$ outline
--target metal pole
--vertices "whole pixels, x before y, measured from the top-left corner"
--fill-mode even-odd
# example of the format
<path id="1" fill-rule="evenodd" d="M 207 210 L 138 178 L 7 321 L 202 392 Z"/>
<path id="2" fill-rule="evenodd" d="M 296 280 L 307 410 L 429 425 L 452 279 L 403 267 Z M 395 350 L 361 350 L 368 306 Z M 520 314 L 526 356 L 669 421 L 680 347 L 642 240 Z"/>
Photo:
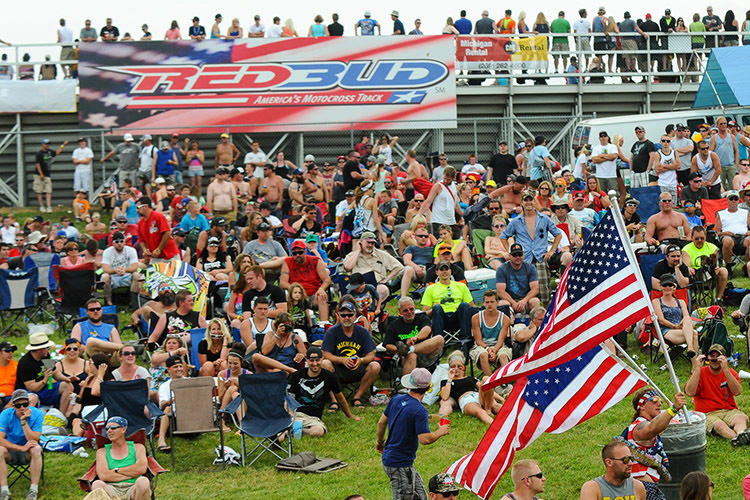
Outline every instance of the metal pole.
<path id="1" fill-rule="evenodd" d="M 105 148 L 104 131 L 100 131 L 100 134 L 101 154 L 100 158 L 104 158 L 105 154 L 106 156 Z M 102 171 L 102 179 L 101 181 L 103 185 L 106 181 L 106 163 L 102 161 L 101 165 Z"/>
<path id="2" fill-rule="evenodd" d="M 654 388 L 660 395 L 664 400 L 672 404 L 672 402 L 668 396 L 659 388 L 647 374 L 623 348 L 616 341 L 614 343 L 618 351 L 624 358 L 630 362 L 635 371 L 642 377 L 646 380 L 648 384 Z"/>
<path id="3" fill-rule="evenodd" d="M 299 131 L 298 136 L 297 161 L 296 165 L 300 166 L 304 164 L 304 133 Z"/>
<path id="4" fill-rule="evenodd" d="M 17 170 L 16 174 L 17 186 L 19 196 L 18 199 L 19 200 L 18 205 L 20 207 L 26 206 L 27 201 L 26 198 L 26 177 L 24 174 L 24 168 L 23 137 L 21 132 L 22 122 L 20 113 L 16 113 L 16 152 Z"/>
<path id="5" fill-rule="evenodd" d="M 473 119 L 473 138 L 474 146 L 473 150 L 475 155 L 477 154 L 478 148 L 477 127 L 477 123 L 476 119 Z"/>

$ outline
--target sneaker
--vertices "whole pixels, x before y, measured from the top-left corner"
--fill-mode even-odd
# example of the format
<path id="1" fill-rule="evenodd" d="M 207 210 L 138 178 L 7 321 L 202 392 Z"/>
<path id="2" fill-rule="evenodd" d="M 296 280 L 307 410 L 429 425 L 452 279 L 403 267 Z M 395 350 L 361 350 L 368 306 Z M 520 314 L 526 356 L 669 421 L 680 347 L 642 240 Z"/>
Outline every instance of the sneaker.
<path id="1" fill-rule="evenodd" d="M 732 446 L 737 446 L 746 445 L 750 444 L 750 429 L 746 429 L 733 438 L 732 437 L 731 442 Z"/>
<path id="2" fill-rule="evenodd" d="M 9 500 L 11 499 L 11 495 L 9 491 L 2 491 L 4 492 L 0 492 L 0 500 Z"/>
<path id="3" fill-rule="evenodd" d="M 37 500 L 38 498 L 38 491 L 36 490 L 29 490 L 25 497 L 25 500 Z"/>
<path id="4" fill-rule="evenodd" d="M 407 356 L 409 351 L 409 347 L 402 341 L 398 341 L 396 345 L 398 354 L 402 359 L 406 357 Z"/>

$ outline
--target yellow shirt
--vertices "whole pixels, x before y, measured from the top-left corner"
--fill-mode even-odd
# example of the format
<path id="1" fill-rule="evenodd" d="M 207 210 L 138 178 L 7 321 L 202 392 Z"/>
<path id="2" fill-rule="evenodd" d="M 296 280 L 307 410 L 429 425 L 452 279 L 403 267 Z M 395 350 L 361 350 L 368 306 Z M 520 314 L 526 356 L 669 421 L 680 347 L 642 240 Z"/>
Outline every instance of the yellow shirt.
<path id="1" fill-rule="evenodd" d="M 462 302 L 471 303 L 473 299 L 467 285 L 461 282 L 451 281 L 449 285 L 444 285 L 438 282 L 427 287 L 421 301 L 421 305 L 431 307 L 437 304 L 441 304 L 445 312 L 455 312 Z"/>

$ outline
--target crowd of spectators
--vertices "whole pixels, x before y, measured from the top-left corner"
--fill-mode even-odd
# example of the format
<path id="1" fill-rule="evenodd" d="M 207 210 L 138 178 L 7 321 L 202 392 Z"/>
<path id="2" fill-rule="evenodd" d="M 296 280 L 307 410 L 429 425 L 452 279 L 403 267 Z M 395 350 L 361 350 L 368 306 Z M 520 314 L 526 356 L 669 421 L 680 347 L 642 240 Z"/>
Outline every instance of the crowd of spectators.
<path id="1" fill-rule="evenodd" d="M 168 451 L 170 379 L 192 376 L 216 376 L 222 406 L 238 396 L 239 376 L 250 372 L 285 371 L 290 379 L 290 391 L 304 405 L 297 415 L 305 435 L 322 436 L 328 431 L 323 413 L 342 410 L 351 419 L 369 403 L 373 386 L 387 385 L 391 362 L 402 387 L 419 391 L 440 360 L 447 356 L 449 370 L 439 387 L 439 415 L 443 418 L 458 410 L 489 425 L 511 387 L 481 393 L 480 385 L 495 369 L 524 354 L 540 328 L 559 276 L 607 210 L 621 210 L 633 245 L 648 245 L 667 255 L 647 278 L 662 295 L 653 302 L 668 341 L 685 344 L 696 361 L 697 336 L 679 290 L 688 287 L 697 270 L 706 267 L 718 278 L 716 301 L 720 305 L 734 256 L 747 261 L 750 245 L 748 132 L 723 116 L 693 132 L 681 123 L 661 131 L 636 127 L 631 139 L 600 132 L 594 148 L 576 147 L 574 166 L 560 166 L 552 157 L 542 135 L 514 145 L 501 141 L 496 152 L 480 161 L 474 153 L 455 159 L 443 154 L 422 164 L 414 150 L 404 150 L 397 138 L 384 133 L 376 143 L 368 133 L 349 151 L 331 152 L 330 160 L 309 155 L 297 166 L 279 151 L 270 159 L 258 142 L 241 152 L 226 133 L 217 138 L 215 164 L 210 166 L 198 142 L 175 134 L 155 148 L 148 134 L 137 139 L 128 133 L 101 161 L 117 156 L 120 169 L 119 184 L 88 204 L 88 171 L 94 158 L 83 137 L 72 157 L 76 166 L 75 214 L 53 223 L 41 214 L 24 221 L 5 215 L 0 228 L 0 269 L 25 269 L 29 254 L 57 252 L 63 269 L 93 268 L 100 274 L 101 294 L 85 303 L 86 317 L 74 327 L 65 345 L 65 357 L 52 367 L 45 364 L 52 343 L 44 334 L 35 334 L 16 370 L 0 370 L 0 383 L 28 391 L 26 402 L 58 407 L 77 433 L 83 432 L 80 420 L 98 400 L 100 380 L 148 379 L 151 399 L 167 411 L 157 445 Z M 685 392 L 711 400 L 705 407 L 725 412 L 710 420 L 709 429 L 739 445 L 750 444 L 746 417 L 733 400 L 710 390 L 710 384 L 735 377 L 722 350 L 708 353 L 709 367 L 694 373 Z M 143 273 L 150 264 L 177 260 L 196 266 L 212 282 L 213 306 L 204 314 L 189 291 L 167 282 L 147 291 Z M 103 320 L 103 307 L 117 302 L 124 292 L 134 328 L 151 322 L 143 335 L 151 356 L 148 368 L 135 364 L 135 346 L 124 341 L 117 328 Z M 41 213 L 52 213 L 49 200 L 55 174 L 53 159 L 62 155 L 67 141 L 55 150 L 45 138 L 37 156 L 35 183 Z M 643 222 L 635 210 L 640 203 L 628 190 L 649 185 L 658 186 L 660 211 Z M 728 208 L 718 211 L 711 244 L 706 238 L 704 200 L 727 199 Z M 188 361 L 188 330 L 206 327 L 206 335 L 198 347 L 198 363 Z M 401 475 L 404 461 L 385 453 L 392 482 Z M 495 286 L 475 291 L 476 275 L 495 278 Z M 352 386 L 351 406 L 343 396 L 343 386 Z M 446 429 L 430 433 L 429 443 L 447 433 Z M 386 411 L 383 431 L 388 426 L 393 410 Z M 729 386 L 735 397 L 741 389 L 738 382 Z M 469 359 L 477 369 L 467 373 Z"/>

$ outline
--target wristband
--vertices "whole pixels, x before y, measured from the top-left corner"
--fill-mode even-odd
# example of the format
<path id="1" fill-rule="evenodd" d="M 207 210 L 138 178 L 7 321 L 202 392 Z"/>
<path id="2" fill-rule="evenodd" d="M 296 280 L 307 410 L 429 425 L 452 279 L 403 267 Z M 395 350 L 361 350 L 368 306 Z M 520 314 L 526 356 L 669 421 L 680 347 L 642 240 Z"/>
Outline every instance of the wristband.
<path id="1" fill-rule="evenodd" d="M 676 416 L 677 412 L 677 411 L 674 405 L 673 405 L 667 409 L 667 411 L 669 414 L 669 415 L 673 417 Z"/>

